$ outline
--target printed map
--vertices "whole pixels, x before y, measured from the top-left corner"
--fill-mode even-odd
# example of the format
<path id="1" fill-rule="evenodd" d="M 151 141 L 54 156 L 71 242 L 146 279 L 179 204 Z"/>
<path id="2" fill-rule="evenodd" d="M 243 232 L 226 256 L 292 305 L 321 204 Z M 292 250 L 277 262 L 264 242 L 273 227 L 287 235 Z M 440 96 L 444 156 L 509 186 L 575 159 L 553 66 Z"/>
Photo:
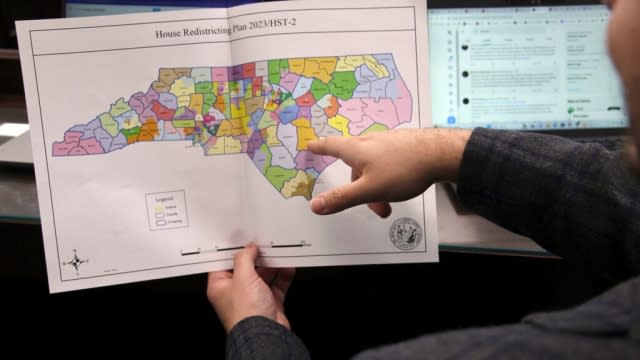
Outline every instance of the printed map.
<path id="1" fill-rule="evenodd" d="M 286 198 L 300 195 L 310 200 L 317 177 L 336 159 L 332 157 L 316 155 L 307 150 L 307 142 L 325 136 L 356 136 L 375 131 L 386 130 L 411 121 L 412 98 L 399 73 L 391 54 L 376 54 L 333 57 L 282 59 L 262 61 L 229 67 L 163 68 L 146 92 L 133 93 L 126 101 L 124 97 L 112 103 L 109 109 L 87 123 L 74 126 L 67 130 L 62 141 L 53 143 L 52 156 L 76 156 L 106 154 L 140 142 L 157 141 L 189 141 L 202 147 L 205 155 L 246 154 L 268 181 Z"/>

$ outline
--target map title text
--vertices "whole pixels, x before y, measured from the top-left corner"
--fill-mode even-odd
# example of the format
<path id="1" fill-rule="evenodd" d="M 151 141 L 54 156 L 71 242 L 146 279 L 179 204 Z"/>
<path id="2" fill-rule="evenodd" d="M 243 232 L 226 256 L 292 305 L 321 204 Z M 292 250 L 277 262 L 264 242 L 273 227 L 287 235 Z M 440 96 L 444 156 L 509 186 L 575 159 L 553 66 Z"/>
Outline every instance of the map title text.
<path id="1" fill-rule="evenodd" d="M 201 26 L 195 27 L 185 27 L 180 30 L 171 30 L 167 31 L 159 29 L 155 30 L 155 35 L 156 39 L 176 38 L 183 38 L 199 36 L 218 35 L 226 35 L 228 36 L 234 33 L 238 33 L 247 31 L 274 28 L 279 28 L 296 26 L 296 18 L 293 17 L 289 18 L 277 18 L 255 19 L 247 21 L 243 23 L 236 23 L 230 26 L 215 26 L 205 27 Z"/>

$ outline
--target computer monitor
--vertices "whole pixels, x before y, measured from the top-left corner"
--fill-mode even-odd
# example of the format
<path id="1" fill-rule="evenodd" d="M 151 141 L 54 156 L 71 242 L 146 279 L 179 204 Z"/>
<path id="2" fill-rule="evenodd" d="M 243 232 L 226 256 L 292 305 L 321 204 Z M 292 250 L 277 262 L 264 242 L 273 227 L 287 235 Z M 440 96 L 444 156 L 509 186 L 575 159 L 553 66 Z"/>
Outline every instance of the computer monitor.
<path id="1" fill-rule="evenodd" d="M 186 9 L 201 7 L 227 7 L 256 2 L 260 0 L 65 0 L 63 4 L 66 17 L 91 16 L 108 15 L 141 12 L 151 12 L 175 10 Z"/>
<path id="2" fill-rule="evenodd" d="M 428 16 L 429 28 L 430 68 L 434 126 L 471 128 L 482 127 L 503 129 L 544 131 L 590 129 L 624 129 L 628 124 L 621 83 L 608 55 L 606 41 L 606 28 L 609 16 L 609 10 L 598 1 L 555 1 L 535 0 L 536 6 L 513 6 L 514 3 L 533 3 L 514 0 L 479 0 L 475 1 L 449 0 L 430 0 Z"/>

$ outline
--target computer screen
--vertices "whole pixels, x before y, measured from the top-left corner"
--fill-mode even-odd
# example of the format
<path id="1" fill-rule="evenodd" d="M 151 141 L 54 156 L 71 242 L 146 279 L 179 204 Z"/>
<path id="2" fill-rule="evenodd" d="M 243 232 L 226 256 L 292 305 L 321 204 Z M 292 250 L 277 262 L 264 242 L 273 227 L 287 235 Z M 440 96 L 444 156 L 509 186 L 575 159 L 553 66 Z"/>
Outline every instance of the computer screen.
<path id="1" fill-rule="evenodd" d="M 200 7 L 226 7 L 256 2 L 260 0 L 64 0 L 65 17 L 93 16 L 120 14 L 139 12 L 151 12 L 186 9 Z"/>
<path id="2" fill-rule="evenodd" d="M 627 126 L 622 86 L 608 55 L 606 41 L 606 27 L 610 12 L 602 5 L 572 6 L 499 7 L 489 8 L 445 8 L 431 9 L 428 14 L 429 28 L 430 68 L 434 126 L 471 128 L 480 127 L 519 130 L 539 130 L 623 128 Z"/>

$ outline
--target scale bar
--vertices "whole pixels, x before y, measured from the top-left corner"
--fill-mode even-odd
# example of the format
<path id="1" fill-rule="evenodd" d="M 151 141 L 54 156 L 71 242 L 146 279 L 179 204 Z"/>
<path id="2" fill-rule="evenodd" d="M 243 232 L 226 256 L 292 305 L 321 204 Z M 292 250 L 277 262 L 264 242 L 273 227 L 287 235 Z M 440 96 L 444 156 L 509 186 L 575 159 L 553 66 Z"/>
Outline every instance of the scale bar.
<path id="1" fill-rule="evenodd" d="M 206 253 L 214 252 L 229 251 L 240 250 L 246 247 L 242 246 L 236 246 L 234 247 L 219 248 L 209 249 L 199 249 L 191 251 L 181 251 L 181 256 L 188 256 L 201 254 Z M 277 244 L 261 245 L 257 245 L 261 248 L 300 248 L 305 246 L 309 246 L 309 244 L 300 243 L 298 244 Z"/>
<path id="2" fill-rule="evenodd" d="M 181 252 L 182 257 L 183 256 L 196 255 L 202 253 L 199 251 L 193 251 L 191 252 Z"/>
<path id="3" fill-rule="evenodd" d="M 216 251 L 227 251 L 243 249 L 245 247 L 243 246 L 239 246 L 235 247 L 221 248 L 216 249 L 218 250 Z"/>

